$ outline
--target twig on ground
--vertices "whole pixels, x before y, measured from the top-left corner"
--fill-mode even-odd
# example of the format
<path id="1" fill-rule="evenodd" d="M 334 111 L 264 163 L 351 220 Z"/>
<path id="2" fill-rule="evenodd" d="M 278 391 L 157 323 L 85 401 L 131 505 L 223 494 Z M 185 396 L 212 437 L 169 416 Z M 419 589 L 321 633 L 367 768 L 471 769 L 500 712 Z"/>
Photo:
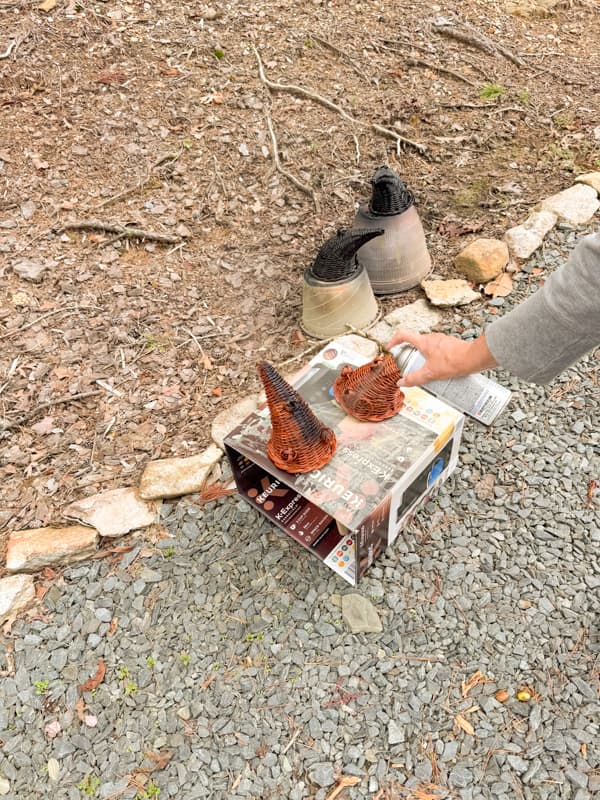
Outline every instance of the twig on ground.
<path id="1" fill-rule="evenodd" d="M 427 149 L 424 145 L 404 137 L 392 130 L 376 123 L 365 122 L 352 116 L 337 104 L 326 98 L 302 87 L 291 84 L 282 84 L 271 81 L 266 77 L 260 55 L 257 49 L 253 46 L 254 53 L 258 63 L 259 75 L 263 84 L 271 91 L 286 92 L 296 96 L 314 101 L 339 114 L 343 118 L 355 125 L 373 130 L 381 135 L 394 140 L 399 151 L 402 147 L 410 147 L 421 155 L 426 155 Z"/>
<path id="2" fill-rule="evenodd" d="M 92 207 L 94 211 L 99 210 L 116 201 L 136 191 L 144 186 L 151 176 L 152 171 L 167 161 L 173 163 L 181 156 L 182 150 L 178 153 L 174 154 L 167 154 L 162 156 L 149 167 L 146 175 L 135 184 L 114 195 L 97 205 Z"/>
<path id="3" fill-rule="evenodd" d="M 271 140 L 273 152 L 273 158 L 276 169 L 285 177 L 304 193 L 312 197 L 315 207 L 316 213 L 320 215 L 320 208 L 317 196 L 313 189 L 303 183 L 297 178 L 289 172 L 281 165 L 278 148 L 278 145 L 271 118 L 268 108 L 265 106 L 265 116 Z"/>
<path id="4" fill-rule="evenodd" d="M 494 42 L 488 37 L 478 31 L 471 26 L 459 20 L 452 20 L 446 18 L 433 23 L 433 29 L 436 33 L 450 37 L 481 50 L 487 54 L 495 56 L 499 54 L 503 56 L 519 67 L 526 66 L 525 62 L 519 57 L 503 46 Z"/>
<path id="5" fill-rule="evenodd" d="M 0 53 L 0 60 L 7 59 L 11 54 L 14 50 L 16 52 L 17 48 L 29 37 L 30 33 L 31 32 L 27 31 L 19 37 L 11 37 L 12 39 L 7 48 L 3 53 Z"/>
<path id="6" fill-rule="evenodd" d="M 2 53 L 0 53 L 0 60 L 6 59 L 8 58 L 15 47 L 17 43 L 17 39 L 13 39 L 8 46 L 6 50 Z"/>
<path id="7" fill-rule="evenodd" d="M 103 222 L 99 220 L 85 220 L 65 223 L 62 227 L 52 230 L 58 235 L 67 230 L 94 230 L 117 234 L 119 238 L 134 239 L 144 239 L 161 243 L 170 244 L 177 244 L 181 241 L 180 237 L 167 234 L 163 234 L 127 226 Z"/>
<path id="8" fill-rule="evenodd" d="M 93 391 L 84 392 L 72 395 L 69 395 L 53 399 L 40 404 L 30 411 L 20 417 L 16 420 L 3 425 L 0 431 L 5 431 L 19 427 L 35 416 L 41 411 L 59 404 L 75 402 L 76 401 L 103 394 L 101 390 L 91 390 Z"/>
<path id="9" fill-rule="evenodd" d="M 471 86 L 477 86 L 477 84 L 469 78 L 451 69 L 433 63 L 429 61 L 412 56 L 407 58 L 407 63 L 411 66 L 418 66 L 430 69 L 450 76 Z"/>
<path id="10" fill-rule="evenodd" d="M 478 109 L 495 108 L 495 104 L 491 103 L 480 104 L 464 103 L 457 103 L 447 104 L 441 103 L 443 104 L 438 104 L 437 108 L 451 109 L 449 110 Z"/>
<path id="11" fill-rule="evenodd" d="M 359 77 L 368 82 L 369 81 L 368 77 L 356 64 L 350 56 L 327 40 L 320 37 L 314 33 L 309 36 L 325 48 L 336 54 L 349 64 Z"/>
<path id="12" fill-rule="evenodd" d="M 300 734 L 301 733 L 301 729 L 299 726 L 296 731 L 294 733 L 292 737 L 282 752 L 282 755 L 285 755 L 293 745 Z"/>
<path id="13" fill-rule="evenodd" d="M 14 336 L 29 328 L 34 326 L 38 323 L 49 317 L 59 314 L 65 313 L 68 314 L 75 313 L 82 310 L 95 310 L 97 307 L 76 306 L 78 307 L 66 307 L 61 309 L 57 309 L 46 313 L 40 316 L 26 324 L 14 330 L 8 331 L 0 336 L 0 340 Z M 97 310 L 101 310 L 98 307 Z"/>
<path id="14" fill-rule="evenodd" d="M 355 134 L 352 134 L 355 145 L 356 152 L 356 156 L 355 160 L 357 167 L 358 165 L 359 167 L 361 154 L 358 139 Z"/>
<path id="15" fill-rule="evenodd" d="M 349 775 L 342 775 L 339 780 L 338 785 L 327 795 L 326 800 L 335 800 L 346 788 L 357 785 L 362 780 L 360 777 Z"/>

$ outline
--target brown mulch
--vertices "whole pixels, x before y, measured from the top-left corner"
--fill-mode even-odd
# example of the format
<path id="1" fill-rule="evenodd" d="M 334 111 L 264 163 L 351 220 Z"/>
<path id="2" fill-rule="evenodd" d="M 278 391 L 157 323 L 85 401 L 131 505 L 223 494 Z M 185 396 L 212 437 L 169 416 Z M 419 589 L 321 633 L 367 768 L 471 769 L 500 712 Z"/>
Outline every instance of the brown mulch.
<path id="1" fill-rule="evenodd" d="M 535 201 L 572 183 L 574 174 L 600 168 L 600 143 L 596 138 L 600 17 L 594 2 L 560 2 L 549 16 L 528 18 L 507 13 L 504 2 L 454 1 L 440 7 L 421 0 L 407 3 L 347 2 L 224 4 L 59 1 L 49 13 L 23 0 L 0 0 L 0 403 L 0 531 L 60 522 L 59 507 L 84 493 L 135 483 L 148 459 L 194 453 L 208 443 L 210 423 L 216 412 L 257 387 L 256 361 L 265 358 L 277 364 L 309 346 L 299 328 L 301 275 L 325 237 L 352 221 L 355 202 L 368 196 L 370 175 L 387 161 L 408 183 L 417 196 L 437 275 L 452 275 L 452 256 L 482 230 L 491 237 L 524 218 Z M 424 156 L 409 146 L 397 151 L 394 140 L 292 91 L 269 92 L 260 78 L 253 46 L 260 52 L 267 80 L 318 92 L 361 123 L 377 123 L 427 148 Z M 434 22 L 453 13 L 522 61 L 521 67 L 498 51 L 489 53 L 436 32 Z M 71 220 L 129 225 L 182 240 L 174 244 L 126 238 L 101 230 L 59 230 Z M 39 283 L 25 282 L 11 269 L 24 258 L 47 266 Z M 267 118 L 271 118 L 282 165 L 307 192 L 275 168 Z M 416 299 L 415 292 L 387 302 L 386 307 Z"/>

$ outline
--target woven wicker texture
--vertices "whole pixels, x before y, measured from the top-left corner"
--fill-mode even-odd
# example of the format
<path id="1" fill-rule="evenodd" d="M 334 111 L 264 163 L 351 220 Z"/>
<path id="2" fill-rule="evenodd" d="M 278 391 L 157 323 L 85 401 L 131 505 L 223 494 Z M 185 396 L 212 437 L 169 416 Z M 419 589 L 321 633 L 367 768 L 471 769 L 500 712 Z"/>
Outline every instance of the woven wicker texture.
<path id="1" fill-rule="evenodd" d="M 350 230 L 340 229 L 336 235 L 325 242 L 320 249 L 310 271 L 314 277 L 324 282 L 335 282 L 345 279 L 349 279 L 359 271 L 360 267 L 355 255 L 362 245 L 374 238 L 383 234 L 383 229 L 363 230 Z"/>
<path id="2" fill-rule="evenodd" d="M 414 204 L 414 196 L 395 172 L 387 166 L 383 166 L 376 171 L 371 179 L 372 195 L 369 205 L 370 212 L 375 215 L 393 215 L 402 213 Z"/>
<path id="3" fill-rule="evenodd" d="M 272 462 L 279 468 L 290 473 L 303 473 L 318 469 L 330 461 L 336 450 L 336 438 L 332 430 L 321 423 L 301 396 L 282 377 L 269 362 L 260 362 L 257 367 L 265 389 L 267 401 L 271 417 L 272 433 L 267 445 L 267 453 Z"/>
<path id="4" fill-rule="evenodd" d="M 376 422 L 392 417 L 400 410 L 404 402 L 404 394 L 396 385 L 401 376 L 392 354 L 387 354 L 378 357 L 367 364 L 355 369 L 349 366 L 343 368 L 333 387 L 336 400 L 346 413 L 359 420 Z"/>

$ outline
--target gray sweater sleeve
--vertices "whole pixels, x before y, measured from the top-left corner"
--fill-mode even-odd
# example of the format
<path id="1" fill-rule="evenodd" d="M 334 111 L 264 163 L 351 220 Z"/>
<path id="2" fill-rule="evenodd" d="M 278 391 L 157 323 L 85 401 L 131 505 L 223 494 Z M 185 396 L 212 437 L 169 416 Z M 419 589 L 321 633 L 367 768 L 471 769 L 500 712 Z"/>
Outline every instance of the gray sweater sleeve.
<path id="1" fill-rule="evenodd" d="M 600 342 L 600 234 L 593 234 L 582 239 L 572 252 L 567 262 L 548 278 L 542 287 L 508 314 L 492 323 L 485 332 L 488 347 L 498 364 L 520 378 L 539 384 L 547 383 Z"/>

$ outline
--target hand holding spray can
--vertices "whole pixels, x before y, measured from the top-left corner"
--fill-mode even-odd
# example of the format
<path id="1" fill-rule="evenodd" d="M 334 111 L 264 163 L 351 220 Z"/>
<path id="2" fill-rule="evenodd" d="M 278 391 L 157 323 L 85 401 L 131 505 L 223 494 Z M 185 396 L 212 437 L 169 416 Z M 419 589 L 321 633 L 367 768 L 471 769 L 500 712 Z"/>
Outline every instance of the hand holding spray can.
<path id="1" fill-rule="evenodd" d="M 433 381 L 423 385 L 425 389 L 446 402 L 453 407 L 486 425 L 490 425 L 506 406 L 511 396 L 511 391 L 479 373 L 475 373 L 466 377 L 456 378 L 440 381 Z M 418 369 L 425 363 L 425 359 L 416 348 L 408 344 L 392 347 L 391 351 L 401 373 L 406 375 Z"/>

